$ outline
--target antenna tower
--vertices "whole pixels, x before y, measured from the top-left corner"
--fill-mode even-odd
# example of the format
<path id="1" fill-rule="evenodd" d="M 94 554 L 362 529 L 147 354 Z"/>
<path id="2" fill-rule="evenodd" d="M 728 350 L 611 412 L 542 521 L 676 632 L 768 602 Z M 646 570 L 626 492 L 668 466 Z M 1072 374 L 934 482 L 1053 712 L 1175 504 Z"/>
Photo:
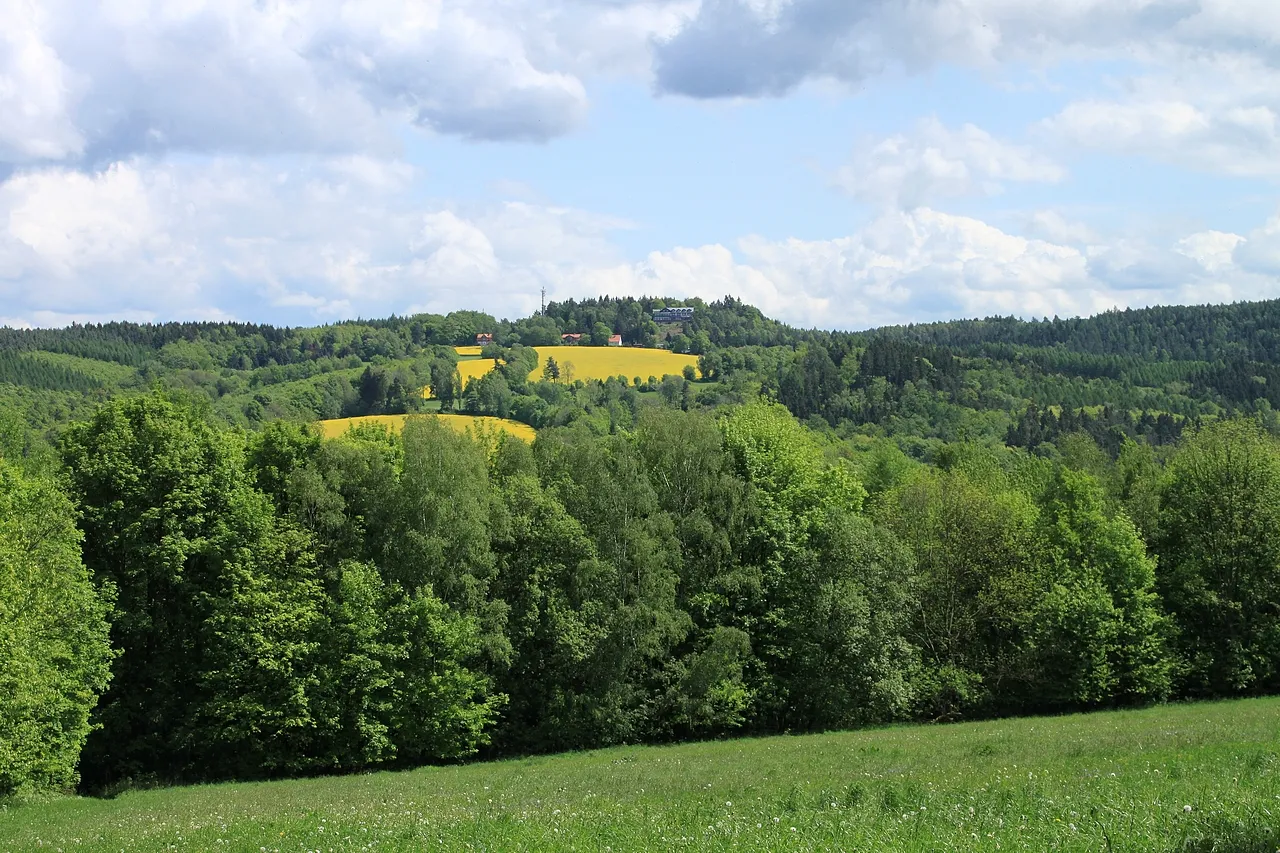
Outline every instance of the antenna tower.
<path id="1" fill-rule="evenodd" d="M 545 298 L 546 294 L 545 285 L 541 289 L 541 314 L 545 316 L 546 306 L 546 302 Z"/>

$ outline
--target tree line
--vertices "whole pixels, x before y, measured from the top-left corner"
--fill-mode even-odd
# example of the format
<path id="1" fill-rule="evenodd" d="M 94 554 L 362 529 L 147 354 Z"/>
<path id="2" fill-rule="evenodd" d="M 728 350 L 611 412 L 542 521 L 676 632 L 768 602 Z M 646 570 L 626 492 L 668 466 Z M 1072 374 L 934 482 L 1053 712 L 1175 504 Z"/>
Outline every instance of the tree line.
<path id="1" fill-rule="evenodd" d="M 277 422 L 251 433 L 221 426 L 199 402 L 158 392 L 110 402 L 60 435 L 55 462 L 40 467 L 6 449 L 0 465 L 0 796 L 77 785 L 96 793 L 144 784 L 294 776 L 634 743 L 1142 705 L 1171 699 L 1249 695 L 1280 690 L 1280 446 L 1252 419 L 1212 422 L 1163 449 L 1129 439 L 1112 455 L 1084 433 L 1058 435 L 1053 455 L 977 442 L 946 442 L 925 465 L 885 439 L 849 448 L 805 427 L 783 405 L 762 401 L 711 412 L 644 405 L 628 423 L 583 420 L 542 430 L 533 445 L 498 435 L 460 436 L 429 417 L 411 420 L 399 436 L 367 425 L 331 441 L 300 425 Z"/>

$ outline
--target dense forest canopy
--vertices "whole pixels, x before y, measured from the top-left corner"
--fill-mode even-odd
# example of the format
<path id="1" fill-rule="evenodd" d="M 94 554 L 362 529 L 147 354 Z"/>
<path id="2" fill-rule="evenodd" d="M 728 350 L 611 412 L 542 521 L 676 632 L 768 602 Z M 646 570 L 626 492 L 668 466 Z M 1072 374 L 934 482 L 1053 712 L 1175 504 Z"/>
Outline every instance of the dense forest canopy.
<path id="1" fill-rule="evenodd" d="M 278 777 L 643 742 L 1076 710 L 1280 691 L 1279 302 L 1115 312 L 1088 319 L 1029 322 L 1003 318 L 851 332 L 790 329 L 736 300 L 599 299 L 549 304 L 544 313 L 512 322 L 469 311 L 294 329 L 222 322 L 0 331 L 0 797 L 76 786 L 96 793 L 158 782 Z M 573 346 L 644 345 L 697 355 L 699 367 L 677 375 L 568 379 L 531 348 L 559 345 L 565 334 L 582 335 Z M 501 434 L 458 434 L 431 417 L 410 419 L 398 434 L 370 424 L 325 440 L 311 422 L 348 415 L 430 412 L 500 415 L 538 428 L 532 444 Z M 492 371 L 463 383 L 457 364 L 466 357 L 492 361 Z M 690 306 L 689 319 L 656 324 L 654 310 Z M 459 351 L 492 334 L 477 356 Z"/>

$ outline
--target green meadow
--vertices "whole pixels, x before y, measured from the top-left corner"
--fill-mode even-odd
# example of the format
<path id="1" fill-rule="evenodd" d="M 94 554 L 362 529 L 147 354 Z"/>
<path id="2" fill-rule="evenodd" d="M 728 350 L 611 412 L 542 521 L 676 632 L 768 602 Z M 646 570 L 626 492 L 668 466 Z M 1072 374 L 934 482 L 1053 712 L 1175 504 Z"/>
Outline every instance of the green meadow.
<path id="1" fill-rule="evenodd" d="M 723 741 L 660 747 L 625 747 L 574 754 L 353 776 L 128 792 L 112 800 L 72 798 L 7 806 L 0 814 L 0 850 L 125 851 L 199 850 L 238 851 L 583 850 L 1203 851 L 1272 853 L 1280 847 L 1280 699 L 1253 699 L 1059 717 L 879 729 L 837 734 Z"/>

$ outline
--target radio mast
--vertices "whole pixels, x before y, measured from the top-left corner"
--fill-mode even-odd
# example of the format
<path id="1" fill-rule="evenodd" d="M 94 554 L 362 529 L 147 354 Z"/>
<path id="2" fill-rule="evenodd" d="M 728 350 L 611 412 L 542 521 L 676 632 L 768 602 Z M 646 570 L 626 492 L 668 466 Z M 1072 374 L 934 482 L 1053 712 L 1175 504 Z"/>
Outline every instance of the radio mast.
<path id="1" fill-rule="evenodd" d="M 546 302 L 545 298 L 546 294 L 545 285 L 541 289 L 541 315 L 545 316 L 546 306 Z"/>

